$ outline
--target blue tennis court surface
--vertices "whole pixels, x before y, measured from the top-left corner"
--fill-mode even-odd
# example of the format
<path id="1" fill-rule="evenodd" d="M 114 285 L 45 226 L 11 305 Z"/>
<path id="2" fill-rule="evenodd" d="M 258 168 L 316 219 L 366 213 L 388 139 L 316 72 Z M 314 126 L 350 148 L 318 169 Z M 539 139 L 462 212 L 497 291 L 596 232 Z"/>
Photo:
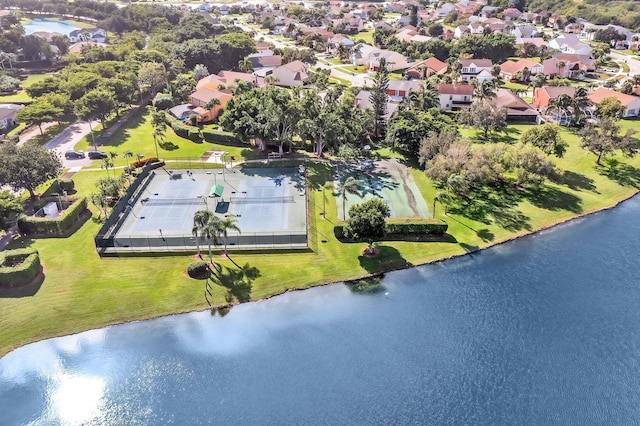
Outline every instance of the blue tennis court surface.
<path id="1" fill-rule="evenodd" d="M 306 244 L 307 227 L 305 185 L 304 178 L 296 168 L 247 168 L 238 170 L 207 170 L 190 171 L 182 170 L 168 171 L 161 169 L 154 171 L 140 189 L 137 196 L 130 200 L 123 219 L 115 235 L 115 246 L 128 248 L 191 247 L 197 245 L 192 233 L 194 214 L 199 210 L 209 210 L 222 219 L 235 214 L 241 233 L 229 229 L 229 244 L 250 247 L 264 245 L 274 246 Z M 222 186 L 220 198 L 214 195 L 221 190 L 215 186 Z"/>

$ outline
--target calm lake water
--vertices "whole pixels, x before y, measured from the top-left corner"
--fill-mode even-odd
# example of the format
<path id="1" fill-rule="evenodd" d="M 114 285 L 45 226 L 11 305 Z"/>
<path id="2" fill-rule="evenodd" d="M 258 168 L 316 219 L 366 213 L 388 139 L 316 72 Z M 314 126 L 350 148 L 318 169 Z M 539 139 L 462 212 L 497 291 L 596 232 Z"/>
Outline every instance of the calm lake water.
<path id="1" fill-rule="evenodd" d="M 235 307 L 223 318 L 204 312 L 128 324 L 31 344 L 0 359 L 0 425 L 34 424 L 369 424 L 631 424 L 640 422 L 640 274 L 637 267 L 640 250 L 640 198 L 635 198 L 612 210 L 464 258 L 388 274 L 384 280 L 384 291 L 376 294 L 355 294 L 341 284 L 287 294 L 265 301 Z"/>
<path id="2" fill-rule="evenodd" d="M 37 18 L 30 21 L 23 25 L 26 35 L 41 31 L 58 33 L 62 35 L 67 35 L 78 28 L 69 23 L 63 21 L 51 20 L 45 19 Z"/>

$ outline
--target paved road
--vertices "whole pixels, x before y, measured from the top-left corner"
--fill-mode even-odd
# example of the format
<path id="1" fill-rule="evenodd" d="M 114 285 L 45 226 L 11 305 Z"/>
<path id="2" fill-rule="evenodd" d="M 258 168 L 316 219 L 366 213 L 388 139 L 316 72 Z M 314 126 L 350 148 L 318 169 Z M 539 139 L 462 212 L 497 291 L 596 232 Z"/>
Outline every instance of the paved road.
<path id="1" fill-rule="evenodd" d="M 628 75 L 631 77 L 640 74 L 640 60 L 636 59 L 639 57 L 635 57 L 621 54 L 612 50 L 609 55 L 614 59 L 620 62 L 626 62 L 630 69 Z M 621 74 L 626 74 L 625 72 Z"/>
<path id="2" fill-rule="evenodd" d="M 84 137 L 90 133 L 90 126 L 88 122 L 80 121 L 76 121 L 44 145 L 47 149 L 54 150 L 60 157 L 63 163 L 63 167 L 67 168 L 90 165 L 92 161 L 88 158 L 69 160 L 65 159 L 64 154 L 67 150 L 72 150 L 77 143 Z M 90 125 L 95 128 L 98 123 L 97 120 Z"/>

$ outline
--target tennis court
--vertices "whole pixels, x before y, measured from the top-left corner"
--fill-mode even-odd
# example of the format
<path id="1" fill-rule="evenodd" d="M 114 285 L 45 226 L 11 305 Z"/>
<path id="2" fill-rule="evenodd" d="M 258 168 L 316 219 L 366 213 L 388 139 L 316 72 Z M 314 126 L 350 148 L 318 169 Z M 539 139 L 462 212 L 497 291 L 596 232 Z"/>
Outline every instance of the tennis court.
<path id="1" fill-rule="evenodd" d="M 339 194 L 337 199 L 338 217 L 344 220 L 341 188 L 343 183 L 350 177 L 354 177 L 358 182 L 358 194 L 347 193 L 345 210 L 347 214 L 351 206 L 375 197 L 382 199 L 390 208 L 392 217 L 429 217 L 429 210 L 426 203 L 406 166 L 395 160 L 363 160 L 361 161 L 351 161 L 333 162 L 332 167 L 334 179 L 335 193 Z"/>
<path id="2" fill-rule="evenodd" d="M 156 170 L 151 173 L 136 195 L 129 200 L 122 219 L 118 225 L 113 240 L 113 247 L 135 251 L 167 249 L 196 249 L 196 241 L 192 234 L 193 216 L 199 210 L 209 210 L 222 219 L 235 214 L 240 233 L 229 229 L 228 242 L 229 248 L 274 247 L 307 247 L 306 191 L 304 177 L 297 168 L 246 168 L 242 169 L 196 170 Z"/>

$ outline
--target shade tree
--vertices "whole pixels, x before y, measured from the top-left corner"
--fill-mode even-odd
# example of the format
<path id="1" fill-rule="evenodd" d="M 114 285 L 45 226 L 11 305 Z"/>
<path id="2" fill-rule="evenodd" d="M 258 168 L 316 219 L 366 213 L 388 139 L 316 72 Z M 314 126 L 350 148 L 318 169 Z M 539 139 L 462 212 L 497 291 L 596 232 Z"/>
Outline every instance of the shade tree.
<path id="1" fill-rule="evenodd" d="M 384 237 L 386 228 L 386 218 L 390 217 L 390 207 L 377 197 L 353 206 L 349 210 L 349 217 L 345 224 L 344 231 L 347 238 L 367 241 L 368 245 L 366 252 L 373 253 L 373 243 Z"/>
<path id="2" fill-rule="evenodd" d="M 6 142 L 0 145 L 0 184 L 10 186 L 16 191 L 27 190 L 33 202 L 35 199 L 35 189 L 42 184 L 53 178 L 57 178 L 60 174 L 62 170 L 62 164 L 56 153 L 34 143 L 27 143 L 19 146 L 12 142 Z"/>

